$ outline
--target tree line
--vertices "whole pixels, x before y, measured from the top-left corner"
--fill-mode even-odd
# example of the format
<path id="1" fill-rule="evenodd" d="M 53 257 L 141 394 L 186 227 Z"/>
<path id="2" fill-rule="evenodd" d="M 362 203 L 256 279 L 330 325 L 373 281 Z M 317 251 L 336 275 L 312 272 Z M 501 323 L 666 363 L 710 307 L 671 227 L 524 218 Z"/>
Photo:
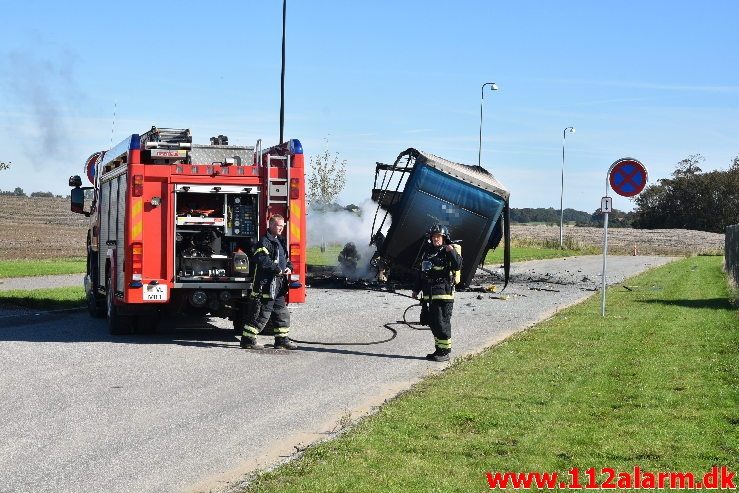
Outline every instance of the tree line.
<path id="1" fill-rule="evenodd" d="M 511 208 L 510 213 L 511 221 L 515 223 L 542 223 L 555 225 L 559 225 L 560 219 L 560 209 L 548 208 Z M 563 210 L 563 221 L 566 223 L 575 223 L 576 226 L 602 226 L 603 222 L 603 216 L 598 209 L 591 213 L 568 208 Z M 634 212 L 625 212 L 615 209 L 609 215 L 609 227 L 631 227 L 634 217 Z"/>
<path id="2" fill-rule="evenodd" d="M 724 233 L 728 225 L 739 224 L 739 155 L 734 158 L 728 170 L 703 172 L 700 165 L 706 160 L 701 154 L 694 154 L 678 162 L 671 178 L 658 180 L 656 184 L 648 185 L 643 192 L 635 198 L 636 207 L 633 227 L 655 229 L 688 229 Z"/>

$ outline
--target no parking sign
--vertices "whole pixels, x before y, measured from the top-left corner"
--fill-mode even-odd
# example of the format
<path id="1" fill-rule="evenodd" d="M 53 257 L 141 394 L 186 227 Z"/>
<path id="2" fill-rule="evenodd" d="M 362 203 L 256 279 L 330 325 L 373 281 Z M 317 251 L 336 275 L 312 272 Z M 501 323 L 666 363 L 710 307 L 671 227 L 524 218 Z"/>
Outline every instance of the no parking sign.
<path id="1" fill-rule="evenodd" d="M 613 163 L 609 171 L 609 182 L 612 189 L 618 194 L 625 197 L 632 197 L 639 194 L 644 188 L 647 182 L 648 174 L 645 166 L 637 160 L 632 158 L 622 158 Z"/>
<path id="2" fill-rule="evenodd" d="M 625 197 L 633 197 L 639 194 L 643 190 L 647 183 L 648 175 L 646 167 L 639 161 L 633 158 L 621 158 L 613 163 L 609 169 L 607 175 L 606 196 L 601 199 L 601 211 L 604 216 L 604 237 L 603 260 L 602 283 L 602 293 L 601 314 L 605 317 L 606 283 L 606 264 L 608 241 L 608 215 L 612 210 L 612 205 L 611 197 L 608 196 L 608 184 L 612 188 L 615 193 Z"/>

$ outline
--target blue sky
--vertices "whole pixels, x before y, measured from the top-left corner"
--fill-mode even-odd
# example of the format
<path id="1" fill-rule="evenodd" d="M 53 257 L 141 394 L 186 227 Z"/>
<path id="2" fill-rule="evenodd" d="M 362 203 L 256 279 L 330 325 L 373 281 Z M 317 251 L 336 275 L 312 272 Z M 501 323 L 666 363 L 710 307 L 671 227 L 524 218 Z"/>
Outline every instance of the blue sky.
<path id="1" fill-rule="evenodd" d="M 739 44 L 735 24 L 739 16 L 739 3 L 728 1 L 512 2 L 458 0 L 454 2 L 404 1 L 345 2 L 288 0 L 286 104 L 285 137 L 301 139 L 308 157 L 329 149 L 348 161 L 347 186 L 339 201 L 345 204 L 370 196 L 376 161 L 389 162 L 410 146 L 456 161 L 477 164 L 481 84 L 495 81 L 501 90 L 485 94 L 482 164 L 511 190 L 511 207 L 559 207 L 562 130 L 575 126 L 566 143 L 565 206 L 593 212 L 599 206 L 609 165 L 620 157 L 636 157 L 648 167 L 651 182 L 669 176 L 677 161 L 696 152 L 707 157 L 703 169 L 726 169 L 739 151 Z M 152 126 L 191 128 L 196 142 L 205 143 L 211 135 L 226 134 L 235 144 L 276 143 L 279 136 L 279 101 L 281 1 L 196 3 L 174 2 L 31 2 L 4 2 L 0 44 L 0 161 L 13 162 L 11 170 L 0 172 L 0 189 L 68 193 L 67 177 L 80 173 L 86 156 Z M 615 197 L 614 208 L 632 210 L 631 200 Z"/>

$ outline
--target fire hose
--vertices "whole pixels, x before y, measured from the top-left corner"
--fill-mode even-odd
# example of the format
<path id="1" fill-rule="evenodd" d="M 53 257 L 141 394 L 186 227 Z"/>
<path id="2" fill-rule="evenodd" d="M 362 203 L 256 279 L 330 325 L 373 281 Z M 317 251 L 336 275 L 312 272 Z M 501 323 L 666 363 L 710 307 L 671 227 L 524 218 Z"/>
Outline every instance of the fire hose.
<path id="1" fill-rule="evenodd" d="M 300 340 L 291 338 L 292 342 L 303 344 L 327 346 L 364 346 L 375 345 L 389 342 L 396 338 L 398 334 L 397 329 L 393 328 L 392 325 L 405 324 L 413 330 L 431 330 L 427 328 L 420 328 L 413 325 L 414 324 L 419 324 L 415 322 L 408 322 L 406 319 L 407 312 L 412 308 L 418 306 L 422 306 L 421 302 L 410 305 L 403 311 L 403 321 L 389 322 L 382 326 L 393 334 L 390 337 L 379 341 L 363 342 L 340 342 L 312 341 Z M 393 291 L 392 292 L 383 290 L 371 289 L 374 291 L 382 292 L 386 293 L 389 292 L 396 295 L 414 299 L 411 296 Z"/>

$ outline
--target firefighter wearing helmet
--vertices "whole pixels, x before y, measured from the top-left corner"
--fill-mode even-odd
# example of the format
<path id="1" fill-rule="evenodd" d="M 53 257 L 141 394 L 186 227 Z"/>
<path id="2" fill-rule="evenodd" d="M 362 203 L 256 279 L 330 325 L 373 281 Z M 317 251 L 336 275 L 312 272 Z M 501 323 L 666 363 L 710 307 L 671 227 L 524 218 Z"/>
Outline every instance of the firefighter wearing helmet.
<path id="1" fill-rule="evenodd" d="M 435 351 L 427 355 L 426 359 L 439 362 L 448 361 L 451 350 L 451 320 L 454 297 L 454 271 L 462 269 L 462 257 L 452 245 L 448 228 L 440 224 L 435 224 L 426 235 L 426 241 L 421 255 L 418 276 L 412 292 L 413 298 L 418 298 L 419 292 L 423 292 L 422 303 L 427 304 L 429 324 L 434 337 L 435 345 Z"/>

